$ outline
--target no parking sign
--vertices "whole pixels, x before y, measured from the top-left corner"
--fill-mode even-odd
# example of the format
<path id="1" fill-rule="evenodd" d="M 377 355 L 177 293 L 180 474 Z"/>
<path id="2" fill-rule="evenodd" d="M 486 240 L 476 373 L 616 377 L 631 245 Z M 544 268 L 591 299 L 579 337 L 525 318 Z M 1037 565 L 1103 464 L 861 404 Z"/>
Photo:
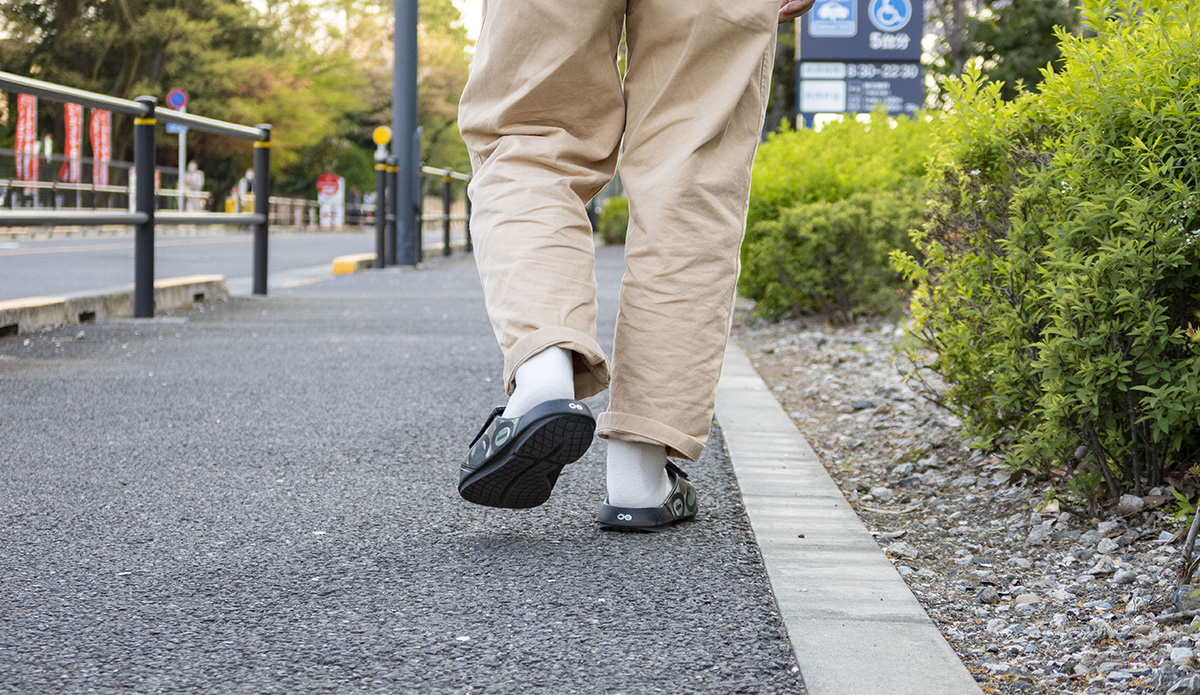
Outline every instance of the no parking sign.
<path id="1" fill-rule="evenodd" d="M 168 92 L 166 102 L 169 108 L 182 112 L 186 111 L 185 107 L 188 102 L 188 95 L 186 91 L 180 88 L 176 88 Z M 165 123 L 165 130 L 167 134 L 178 134 L 187 133 L 188 127 L 171 123 Z"/>

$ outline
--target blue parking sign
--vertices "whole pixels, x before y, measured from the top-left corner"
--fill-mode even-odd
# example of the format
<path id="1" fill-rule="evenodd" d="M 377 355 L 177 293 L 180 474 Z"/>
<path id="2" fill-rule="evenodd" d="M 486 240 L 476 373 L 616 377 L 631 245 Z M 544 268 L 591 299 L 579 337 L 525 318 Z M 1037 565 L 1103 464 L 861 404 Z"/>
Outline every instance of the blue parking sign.
<path id="1" fill-rule="evenodd" d="M 809 14 L 808 26 L 810 35 L 816 37 L 848 37 L 856 35 L 858 22 L 857 15 L 857 0 L 816 0 Z"/>
<path id="2" fill-rule="evenodd" d="M 901 30 L 908 24 L 913 15 L 912 6 L 910 0 L 872 0 L 868 9 L 868 16 L 872 24 L 881 31 L 894 32 Z"/>
<path id="3" fill-rule="evenodd" d="M 924 5 L 918 0 L 816 0 L 814 6 L 802 19 L 802 26 L 797 35 L 800 61 L 867 61 L 891 63 L 899 61 L 920 61 L 924 28 Z"/>

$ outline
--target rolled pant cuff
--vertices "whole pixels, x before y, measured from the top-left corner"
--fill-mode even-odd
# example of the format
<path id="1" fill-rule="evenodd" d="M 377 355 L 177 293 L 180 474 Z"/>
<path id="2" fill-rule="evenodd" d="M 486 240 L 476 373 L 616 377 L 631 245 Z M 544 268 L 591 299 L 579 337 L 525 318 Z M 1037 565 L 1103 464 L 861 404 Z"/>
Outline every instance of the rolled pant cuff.
<path id="1" fill-rule="evenodd" d="M 608 388 L 610 377 L 609 361 L 594 338 L 580 331 L 563 327 L 550 327 L 539 329 L 517 341 L 507 352 L 503 376 L 507 392 L 510 396 L 515 391 L 515 373 L 518 367 L 531 357 L 550 347 L 556 346 L 572 351 L 575 376 L 575 398 L 580 399 L 597 394 Z"/>
<path id="2" fill-rule="evenodd" d="M 698 459 L 706 443 L 706 439 L 697 439 L 659 422 L 635 415 L 609 411 L 600 414 L 597 420 L 596 434 L 603 438 L 624 441 L 662 445 L 666 447 L 668 456 L 694 461 Z"/>

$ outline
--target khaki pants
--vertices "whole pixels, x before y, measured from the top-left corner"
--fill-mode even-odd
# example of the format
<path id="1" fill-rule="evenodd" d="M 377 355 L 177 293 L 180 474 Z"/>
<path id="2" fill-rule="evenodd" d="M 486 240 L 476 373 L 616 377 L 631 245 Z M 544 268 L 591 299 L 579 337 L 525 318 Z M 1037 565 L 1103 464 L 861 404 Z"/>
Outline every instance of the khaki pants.
<path id="1" fill-rule="evenodd" d="M 490 318 L 505 358 L 504 379 L 511 394 L 516 367 L 550 345 L 574 351 L 578 399 L 611 387 L 611 408 L 598 419 L 599 436 L 665 445 L 670 455 L 695 460 L 706 442 L 730 323 L 750 186 L 750 171 L 763 120 L 774 46 L 779 0 L 485 0 L 483 28 L 460 108 L 460 127 L 471 154 L 474 176 L 470 186 L 475 252 Z M 595 339 L 596 303 L 593 238 L 584 205 L 612 178 L 620 151 L 622 178 L 631 206 L 612 367 Z M 623 23 L 627 31 L 628 70 L 623 84 L 615 61 Z"/>

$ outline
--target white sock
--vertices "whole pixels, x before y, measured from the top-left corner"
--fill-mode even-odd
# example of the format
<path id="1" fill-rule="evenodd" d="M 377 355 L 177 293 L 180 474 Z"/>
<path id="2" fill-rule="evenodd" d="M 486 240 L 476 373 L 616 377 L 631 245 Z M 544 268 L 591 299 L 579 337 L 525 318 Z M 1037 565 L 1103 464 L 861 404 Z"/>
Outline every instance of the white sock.
<path id="1" fill-rule="evenodd" d="M 608 504 L 621 507 L 634 508 L 658 507 L 666 500 L 671 491 L 671 484 L 665 468 L 667 461 L 666 449 L 663 445 L 629 442 L 610 439 L 608 443 L 607 464 L 607 482 Z"/>
<path id="2" fill-rule="evenodd" d="M 517 417 L 524 414 L 537 405 L 550 400 L 574 398 L 574 371 L 571 352 L 561 347 L 552 346 L 529 358 L 517 368 L 515 375 L 515 389 L 507 404 L 502 417 L 508 418 Z"/>

